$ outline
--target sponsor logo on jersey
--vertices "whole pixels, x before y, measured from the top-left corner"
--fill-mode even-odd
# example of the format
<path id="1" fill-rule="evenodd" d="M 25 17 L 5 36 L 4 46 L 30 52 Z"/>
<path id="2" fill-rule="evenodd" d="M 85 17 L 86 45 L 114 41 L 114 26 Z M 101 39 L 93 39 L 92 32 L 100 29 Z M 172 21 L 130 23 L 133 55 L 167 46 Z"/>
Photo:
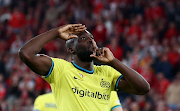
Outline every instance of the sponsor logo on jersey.
<path id="1" fill-rule="evenodd" d="M 93 92 L 87 89 L 83 90 L 84 89 L 79 89 L 79 87 L 74 87 L 76 88 L 72 88 L 73 93 L 74 93 L 78 95 L 80 96 L 78 97 L 85 97 L 83 96 L 94 98 L 105 100 L 109 100 L 110 97 L 111 96 L 105 93 L 100 93 L 99 91 Z"/>
<path id="2" fill-rule="evenodd" d="M 74 76 L 74 79 L 78 79 L 78 78 Z"/>
<path id="3" fill-rule="evenodd" d="M 107 81 L 103 81 L 103 78 L 101 82 L 100 81 L 100 86 L 103 88 L 109 88 L 111 84 Z"/>
<path id="4" fill-rule="evenodd" d="M 74 80 L 75 79 L 82 81 L 84 81 L 80 79 L 74 76 Z"/>
<path id="5" fill-rule="evenodd" d="M 55 103 L 45 103 L 45 107 L 52 108 L 58 109 L 57 108 L 57 107 Z"/>

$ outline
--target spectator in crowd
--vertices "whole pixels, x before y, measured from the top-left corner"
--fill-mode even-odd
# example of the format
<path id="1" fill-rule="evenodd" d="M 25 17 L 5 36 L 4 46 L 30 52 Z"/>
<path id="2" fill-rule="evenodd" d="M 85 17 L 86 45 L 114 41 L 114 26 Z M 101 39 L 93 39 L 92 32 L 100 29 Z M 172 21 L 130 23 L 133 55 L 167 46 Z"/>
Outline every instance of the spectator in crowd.
<path id="1" fill-rule="evenodd" d="M 162 53 L 163 49 L 163 48 L 160 44 L 157 38 L 153 38 L 151 46 L 149 46 L 149 50 L 151 54 L 152 58 L 154 58 L 158 56 L 158 53 Z"/>
<path id="2" fill-rule="evenodd" d="M 4 100 L 7 94 L 7 87 L 5 82 L 4 81 L 4 77 L 2 73 L 0 73 L 0 101 Z"/>
<path id="3" fill-rule="evenodd" d="M 158 102 L 157 102 L 155 111 L 169 111 L 171 109 L 168 108 L 166 103 L 164 103 L 166 102 L 162 100 L 158 100 Z"/>
<path id="4" fill-rule="evenodd" d="M 2 74 L 5 78 L 6 80 L 6 72 L 5 67 L 5 63 L 3 59 L 4 58 L 2 54 L 0 57 L 0 73 L 2 73 Z"/>
<path id="5" fill-rule="evenodd" d="M 118 45 L 118 41 L 117 38 L 113 37 L 110 39 L 110 44 L 107 45 L 107 47 L 111 50 L 114 55 L 114 57 L 119 58 L 117 59 L 122 60 L 123 54 L 123 50 L 119 44 Z"/>
<path id="6" fill-rule="evenodd" d="M 96 42 L 97 41 L 98 46 L 102 46 L 101 47 L 104 45 L 102 44 L 106 42 L 106 30 L 107 30 L 104 24 L 103 25 L 103 21 L 101 17 L 98 17 L 97 20 L 97 24 L 94 29 L 93 31 L 93 35 Z"/>
<path id="7" fill-rule="evenodd" d="M 157 73 L 162 72 L 164 74 L 165 78 L 170 79 L 172 79 L 173 75 L 173 68 L 171 64 L 168 60 L 168 58 L 166 54 L 163 54 L 160 59 L 160 61 L 156 61 L 157 63 L 154 68 L 155 70 L 156 75 Z"/>
<path id="8" fill-rule="evenodd" d="M 140 107 L 138 103 L 136 102 L 132 102 L 134 103 L 131 103 L 130 107 L 130 111 L 140 111 Z"/>
<path id="9" fill-rule="evenodd" d="M 180 99 L 179 97 L 178 97 L 180 93 L 180 79 L 179 80 L 178 75 L 180 78 L 180 73 L 179 72 L 173 80 L 168 87 L 166 91 L 166 95 L 164 96 L 166 96 L 167 104 L 170 108 L 174 110 L 178 110 L 180 106 L 179 107 Z"/>
<path id="10" fill-rule="evenodd" d="M 153 105 L 148 101 L 147 103 L 146 101 L 144 108 L 141 110 L 146 111 L 155 111 L 153 109 Z"/>
<path id="11" fill-rule="evenodd" d="M 177 38 L 178 36 L 178 29 L 177 31 L 176 26 L 174 22 L 170 22 L 169 24 L 169 28 L 165 34 L 165 38 L 168 39 L 169 43 L 173 37 Z"/>
<path id="12" fill-rule="evenodd" d="M 160 73 L 157 73 L 157 84 L 156 82 L 157 86 L 156 84 L 156 89 L 159 94 L 161 94 L 162 98 L 164 98 L 165 94 L 166 91 L 170 83 L 168 79 L 165 78 L 163 73 L 162 72 L 158 72 Z"/>
<path id="13" fill-rule="evenodd" d="M 175 68 L 176 70 L 179 60 L 180 62 L 180 53 L 179 48 L 180 50 L 179 45 L 180 44 L 175 43 L 172 45 L 172 49 L 171 47 L 172 51 L 171 49 L 168 54 L 166 55 L 168 55 L 168 59 L 171 64 L 172 64 L 174 70 Z"/>
<path id="14" fill-rule="evenodd" d="M 25 25 L 26 21 L 24 13 L 21 12 L 19 8 L 20 7 L 16 7 L 13 9 L 13 13 L 11 15 L 11 19 L 10 17 L 9 23 L 10 27 L 17 29 L 21 28 Z"/>

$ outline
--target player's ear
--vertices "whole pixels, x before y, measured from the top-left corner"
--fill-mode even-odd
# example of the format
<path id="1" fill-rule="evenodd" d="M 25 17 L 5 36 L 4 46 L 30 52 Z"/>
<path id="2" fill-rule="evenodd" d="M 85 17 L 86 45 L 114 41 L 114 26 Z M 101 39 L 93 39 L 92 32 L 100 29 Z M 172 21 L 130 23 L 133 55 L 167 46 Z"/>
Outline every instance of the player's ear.
<path id="1" fill-rule="evenodd" d="M 68 48 L 67 50 L 69 54 L 73 54 L 74 53 L 74 49 L 72 48 Z"/>

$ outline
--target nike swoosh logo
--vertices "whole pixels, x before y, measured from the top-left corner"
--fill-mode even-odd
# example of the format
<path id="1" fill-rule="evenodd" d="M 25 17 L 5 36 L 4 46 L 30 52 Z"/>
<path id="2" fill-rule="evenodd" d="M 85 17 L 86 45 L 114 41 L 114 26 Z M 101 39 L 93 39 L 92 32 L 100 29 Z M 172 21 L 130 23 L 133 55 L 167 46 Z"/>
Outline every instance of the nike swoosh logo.
<path id="1" fill-rule="evenodd" d="M 82 81 L 84 81 L 80 79 L 74 76 L 74 80 L 75 79 Z"/>
<path id="2" fill-rule="evenodd" d="M 74 75 L 74 79 L 77 79 L 79 78 L 76 78 Z"/>

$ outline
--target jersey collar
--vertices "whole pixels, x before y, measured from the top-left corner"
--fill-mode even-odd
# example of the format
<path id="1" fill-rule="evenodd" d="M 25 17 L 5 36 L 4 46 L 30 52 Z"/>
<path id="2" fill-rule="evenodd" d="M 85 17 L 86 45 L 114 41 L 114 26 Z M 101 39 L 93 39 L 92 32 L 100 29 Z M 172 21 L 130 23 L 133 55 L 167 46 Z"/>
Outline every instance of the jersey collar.
<path id="1" fill-rule="evenodd" d="M 80 70 L 90 74 L 93 74 L 94 70 L 94 69 L 91 71 L 88 70 L 81 67 L 77 65 L 73 62 L 72 63 L 74 66 L 75 67 Z"/>

